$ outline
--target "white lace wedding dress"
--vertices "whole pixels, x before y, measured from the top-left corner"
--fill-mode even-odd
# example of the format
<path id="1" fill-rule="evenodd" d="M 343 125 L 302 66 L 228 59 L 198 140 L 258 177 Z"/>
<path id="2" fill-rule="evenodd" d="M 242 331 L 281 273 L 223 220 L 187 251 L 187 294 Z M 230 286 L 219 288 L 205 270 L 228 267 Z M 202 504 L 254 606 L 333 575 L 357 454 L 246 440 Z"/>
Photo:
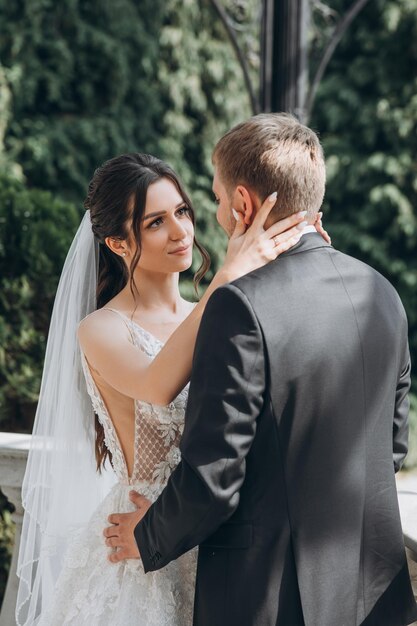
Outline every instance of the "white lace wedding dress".
<path id="1" fill-rule="evenodd" d="M 135 456 L 133 474 L 129 477 L 125 460 L 118 437 L 103 400 L 95 384 L 86 361 L 82 355 L 84 371 L 93 406 L 104 428 L 106 445 L 111 452 L 113 465 L 118 481 L 93 515 L 87 527 L 78 533 L 68 549 L 63 568 L 57 581 L 53 604 L 42 616 L 37 626 L 192 626 L 196 563 L 196 550 L 192 550 L 158 571 L 145 574 L 140 560 L 129 560 L 116 564 L 110 563 L 107 558 L 110 550 L 104 543 L 103 530 L 108 524 L 107 518 L 111 513 L 132 511 L 134 507 L 127 496 L 132 487 L 154 502 L 163 489 L 170 474 L 180 460 L 179 443 L 183 428 L 188 389 L 184 389 L 168 407 L 161 407 L 135 400 Z M 123 315 L 129 330 L 132 342 L 153 359 L 164 344 Z"/>

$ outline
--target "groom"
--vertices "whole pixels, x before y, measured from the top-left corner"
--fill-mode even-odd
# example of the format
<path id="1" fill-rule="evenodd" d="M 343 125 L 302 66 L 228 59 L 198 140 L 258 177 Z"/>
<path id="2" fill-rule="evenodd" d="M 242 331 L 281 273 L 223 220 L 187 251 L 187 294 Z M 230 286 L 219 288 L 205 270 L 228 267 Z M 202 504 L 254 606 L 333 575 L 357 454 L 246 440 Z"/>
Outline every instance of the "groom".
<path id="1" fill-rule="evenodd" d="M 152 506 L 141 496 L 133 498 L 140 508 L 131 514 L 109 516 L 115 526 L 105 530 L 110 545 L 119 547 L 112 560 L 138 556 L 138 548 L 145 571 L 160 569 L 194 546 L 199 545 L 194 625 L 202 626 L 404 626 L 417 618 L 404 550 L 394 474 L 400 468 L 407 451 L 407 424 L 410 371 L 406 317 L 397 293 L 384 278 L 368 266 L 331 248 L 316 232 L 307 232 L 297 245 L 268 265 L 216 290 L 207 305 L 198 336 L 181 448 L 182 458 L 159 499 Z M 233 229 L 232 207 L 250 223 L 267 194 L 278 191 L 270 222 L 305 209 L 312 223 L 324 196 L 325 168 L 321 146 L 315 133 L 285 114 L 259 115 L 233 128 L 217 143 L 213 158 L 215 169 L 213 189 L 219 203 L 218 220 L 229 234 Z"/>

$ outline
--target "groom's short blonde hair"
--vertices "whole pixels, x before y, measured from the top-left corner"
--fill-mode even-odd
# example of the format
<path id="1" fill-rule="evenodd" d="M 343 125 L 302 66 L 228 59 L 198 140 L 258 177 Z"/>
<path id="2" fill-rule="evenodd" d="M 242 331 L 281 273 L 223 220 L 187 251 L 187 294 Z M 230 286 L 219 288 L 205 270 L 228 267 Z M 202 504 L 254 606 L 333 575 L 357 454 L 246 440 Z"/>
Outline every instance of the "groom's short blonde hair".
<path id="1" fill-rule="evenodd" d="M 239 185 L 243 185 L 255 192 L 262 202 L 270 193 L 277 192 L 277 200 L 272 214 L 277 220 L 296 212 L 306 210 L 311 218 L 320 209 L 324 196 L 326 175 L 323 151 L 316 133 L 302 124 L 294 117 L 285 113 L 259 114 L 234 127 L 220 139 L 213 151 L 213 161 L 220 179 L 229 194 Z"/>

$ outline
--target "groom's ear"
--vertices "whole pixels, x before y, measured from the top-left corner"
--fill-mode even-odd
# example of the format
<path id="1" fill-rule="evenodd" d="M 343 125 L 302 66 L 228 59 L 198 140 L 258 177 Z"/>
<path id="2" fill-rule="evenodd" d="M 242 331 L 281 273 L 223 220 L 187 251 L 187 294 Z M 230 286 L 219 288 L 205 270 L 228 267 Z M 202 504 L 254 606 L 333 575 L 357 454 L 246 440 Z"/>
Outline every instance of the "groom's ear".
<path id="1" fill-rule="evenodd" d="M 245 225 L 250 225 L 255 217 L 257 208 L 256 200 L 253 194 L 249 189 L 242 185 L 238 185 L 235 189 L 233 194 L 232 205 L 235 210 L 243 216 Z"/>

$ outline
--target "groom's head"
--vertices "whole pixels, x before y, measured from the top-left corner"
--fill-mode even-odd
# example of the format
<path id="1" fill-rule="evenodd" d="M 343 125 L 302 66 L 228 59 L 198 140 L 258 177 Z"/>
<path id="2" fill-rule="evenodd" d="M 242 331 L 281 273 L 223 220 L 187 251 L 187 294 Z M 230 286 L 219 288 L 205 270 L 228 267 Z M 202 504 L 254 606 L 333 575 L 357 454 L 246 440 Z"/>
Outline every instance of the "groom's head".
<path id="1" fill-rule="evenodd" d="M 229 235 L 233 230 L 235 221 L 231 212 L 232 207 L 244 216 L 246 224 L 250 224 L 255 214 L 267 196 L 276 191 L 277 201 L 271 212 L 267 225 L 299 211 L 307 211 L 307 220 L 313 222 L 322 203 L 325 189 L 325 167 L 323 153 L 318 137 L 315 133 L 292 116 L 284 113 L 276 114 L 259 114 L 234 127 L 220 139 L 214 149 L 213 156 L 214 171 L 213 190 L 219 206 L 216 218 Z"/>

